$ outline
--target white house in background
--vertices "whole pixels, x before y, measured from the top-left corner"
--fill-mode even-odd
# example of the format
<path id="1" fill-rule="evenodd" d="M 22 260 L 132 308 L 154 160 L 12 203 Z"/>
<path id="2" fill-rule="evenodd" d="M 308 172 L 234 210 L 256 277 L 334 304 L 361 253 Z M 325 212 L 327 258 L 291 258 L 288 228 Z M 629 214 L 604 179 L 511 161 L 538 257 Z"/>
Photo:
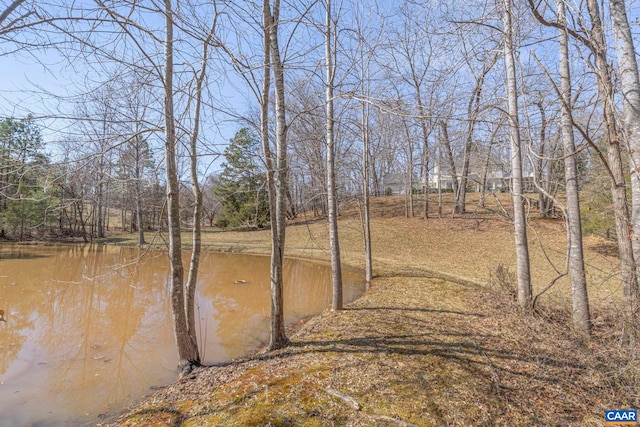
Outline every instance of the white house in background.
<path id="1" fill-rule="evenodd" d="M 409 184 L 409 173 L 392 173 L 384 176 L 382 184 L 383 194 L 388 195 L 405 195 Z M 421 191 L 423 188 L 423 182 L 414 174 L 411 180 L 413 191 Z"/>
<path id="2" fill-rule="evenodd" d="M 474 191 L 482 191 L 483 178 L 486 166 L 485 190 L 489 191 L 508 191 L 509 187 L 510 176 L 504 163 L 492 158 L 487 162 L 486 155 L 480 155 L 477 153 L 472 153 L 469 164 L 469 171 L 467 183 L 467 189 Z M 441 160 L 440 163 L 435 165 L 430 176 L 429 185 L 431 189 L 438 189 L 438 181 L 442 190 L 452 190 L 454 178 L 449 165 L 447 161 Z M 460 175 L 463 168 L 462 159 L 456 159 L 455 164 L 458 183 L 461 180 Z"/>

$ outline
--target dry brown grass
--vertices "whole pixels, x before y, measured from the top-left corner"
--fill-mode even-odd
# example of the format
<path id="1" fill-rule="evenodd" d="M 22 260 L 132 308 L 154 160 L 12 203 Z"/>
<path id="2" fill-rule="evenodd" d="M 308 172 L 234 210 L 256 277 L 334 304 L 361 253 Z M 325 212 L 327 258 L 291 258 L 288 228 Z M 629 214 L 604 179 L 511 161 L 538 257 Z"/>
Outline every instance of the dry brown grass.
<path id="1" fill-rule="evenodd" d="M 571 331 L 568 280 L 562 279 L 541 301 L 537 314 L 523 314 L 510 297 L 509 268 L 513 269 L 512 236 L 509 222 L 495 214 L 479 210 L 462 218 L 405 219 L 401 198 L 376 199 L 373 223 L 375 280 L 367 294 L 340 313 L 327 312 L 308 321 L 291 339 L 291 346 L 275 352 L 248 356 L 222 367 L 200 369 L 190 377 L 162 389 L 121 417 L 119 425 L 197 426 L 376 425 L 464 426 L 475 425 L 601 425 L 604 408 L 638 407 L 638 363 L 628 349 L 617 345 L 611 330 L 611 306 L 619 300 L 615 256 L 606 240 L 586 238 L 590 290 L 597 319 L 596 338 L 588 341 Z M 531 220 L 538 236 L 531 239 L 533 272 L 536 289 L 542 289 L 555 274 L 549 266 L 546 256 L 563 267 L 564 229 L 558 221 Z M 327 227 L 323 220 L 300 220 L 288 229 L 287 250 L 290 255 L 328 259 Z M 207 232 L 206 243 L 214 249 L 261 253 L 268 251 L 269 231 L 234 233 Z M 340 224 L 343 258 L 348 265 L 362 266 L 361 229 L 355 206 L 344 206 Z M 503 275 L 496 275 L 496 266 L 503 265 Z"/>
<path id="2" fill-rule="evenodd" d="M 405 218 L 403 197 L 385 197 L 373 199 L 372 237 L 375 274 L 379 276 L 410 272 L 471 282 L 482 285 L 486 284 L 492 271 L 500 264 L 515 269 L 512 226 L 508 219 L 500 214 L 500 208 L 494 199 L 487 199 L 487 209 L 476 208 L 473 203 L 476 195 L 472 194 L 469 204 L 470 213 L 452 218 L 449 213 L 440 218 L 432 211 L 428 222 L 419 217 Z M 536 290 L 542 290 L 557 275 L 556 270 L 565 271 L 566 234 L 562 220 L 542 220 L 533 211 L 529 218 L 529 237 L 533 283 Z M 585 236 L 585 254 L 592 301 L 609 304 L 619 298 L 619 266 L 615 244 L 597 236 Z M 329 260 L 328 226 L 324 219 L 301 217 L 287 229 L 287 251 L 290 256 Z M 340 240 L 344 263 L 356 267 L 364 268 L 362 228 L 357 203 L 348 203 L 342 207 L 340 223 Z M 268 229 L 251 232 L 205 232 L 204 243 L 215 250 L 266 253 L 270 250 Z M 571 290 L 568 277 L 564 277 L 543 297 L 558 302 L 567 300 Z M 508 195 L 500 194 L 502 205 L 509 205 Z M 445 206 L 445 212 L 450 212 L 450 201 Z M 436 207 L 433 199 L 430 205 L 433 211 Z M 421 206 L 416 202 L 416 215 Z M 446 195 L 446 203 L 451 195 Z"/>

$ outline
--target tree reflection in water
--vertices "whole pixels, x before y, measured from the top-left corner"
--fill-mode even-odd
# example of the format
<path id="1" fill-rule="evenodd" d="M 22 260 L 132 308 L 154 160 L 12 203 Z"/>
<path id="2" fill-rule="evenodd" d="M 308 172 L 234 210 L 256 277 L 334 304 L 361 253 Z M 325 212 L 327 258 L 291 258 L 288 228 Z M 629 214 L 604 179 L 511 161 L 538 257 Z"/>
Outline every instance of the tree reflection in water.
<path id="1" fill-rule="evenodd" d="M 142 253 L 139 249 L 97 245 L 33 246 L 0 245 L 0 305 L 6 312 L 6 322 L 0 322 L 0 426 L 21 425 L 38 422 L 95 423 L 101 416 L 117 411 L 125 404 L 148 393 L 150 386 L 164 384 L 175 378 L 176 355 L 171 322 L 167 284 L 168 262 L 163 253 L 147 253 L 137 262 Z M 205 254 L 198 286 L 197 316 L 200 321 L 201 339 L 207 363 L 224 361 L 240 355 L 266 339 L 269 308 L 269 258 L 222 254 Z M 285 304 L 288 321 L 321 311 L 330 305 L 329 269 L 325 266 L 305 262 L 288 260 L 286 264 Z M 364 290 L 361 274 L 347 271 L 344 276 L 352 299 Z"/>

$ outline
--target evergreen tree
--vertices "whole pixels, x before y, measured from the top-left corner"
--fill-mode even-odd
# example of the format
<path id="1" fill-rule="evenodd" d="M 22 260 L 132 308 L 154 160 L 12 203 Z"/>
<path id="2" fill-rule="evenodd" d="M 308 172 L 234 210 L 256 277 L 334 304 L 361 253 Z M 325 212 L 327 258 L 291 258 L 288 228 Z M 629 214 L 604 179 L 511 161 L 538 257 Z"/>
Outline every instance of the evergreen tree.
<path id="1" fill-rule="evenodd" d="M 28 231 L 33 228 L 46 225 L 46 215 L 51 203 L 45 190 L 48 173 L 48 158 L 44 151 L 44 145 L 39 127 L 35 123 L 31 116 L 20 120 L 8 118 L 0 122 L 0 237 L 16 237 L 24 240 Z"/>
<path id="2" fill-rule="evenodd" d="M 224 152 L 226 162 L 222 164 L 222 171 L 217 184 L 214 188 L 214 193 L 221 198 L 223 209 L 217 225 L 224 228 L 247 228 L 262 227 L 269 219 L 269 210 L 268 197 L 266 189 L 266 176 L 259 159 L 259 142 L 248 128 L 242 128 L 236 134 Z"/>

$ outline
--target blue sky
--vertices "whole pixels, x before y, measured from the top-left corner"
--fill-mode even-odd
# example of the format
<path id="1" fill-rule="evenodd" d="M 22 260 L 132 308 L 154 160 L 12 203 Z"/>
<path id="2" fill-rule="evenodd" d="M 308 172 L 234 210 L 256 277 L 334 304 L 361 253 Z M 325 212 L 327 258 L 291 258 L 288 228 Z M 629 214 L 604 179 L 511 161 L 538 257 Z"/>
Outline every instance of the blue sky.
<path id="1" fill-rule="evenodd" d="M 53 142 L 59 139 L 59 132 L 64 125 L 61 120 L 52 118 L 68 112 L 58 97 L 64 97 L 71 93 L 74 86 L 72 79 L 74 74 L 64 67 L 61 58 L 54 52 L 38 52 L 37 57 L 21 54 L 0 56 L 0 70 L 2 70 L 2 77 L 0 81 L 0 117 L 23 117 L 32 113 L 36 118 L 45 117 L 37 122 L 42 126 L 43 134 L 46 142 Z"/>

